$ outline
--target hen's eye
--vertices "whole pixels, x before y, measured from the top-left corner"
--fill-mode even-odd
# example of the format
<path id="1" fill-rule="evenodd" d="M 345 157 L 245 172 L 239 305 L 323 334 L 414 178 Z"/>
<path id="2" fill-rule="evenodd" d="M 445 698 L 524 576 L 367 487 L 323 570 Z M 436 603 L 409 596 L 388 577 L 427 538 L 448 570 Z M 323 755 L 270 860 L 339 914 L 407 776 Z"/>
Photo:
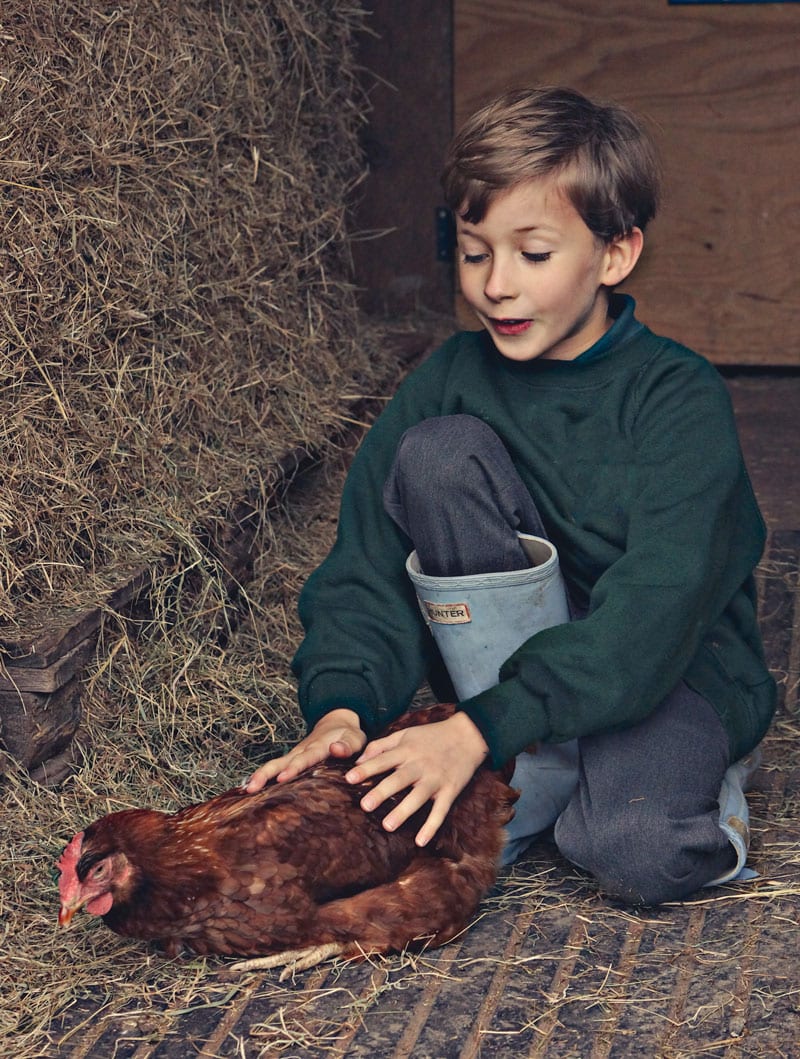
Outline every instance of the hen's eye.
<path id="1" fill-rule="evenodd" d="M 105 862 L 100 862 L 94 869 L 92 873 L 94 878 L 97 879 L 101 878 L 105 874 L 106 868 Z"/>

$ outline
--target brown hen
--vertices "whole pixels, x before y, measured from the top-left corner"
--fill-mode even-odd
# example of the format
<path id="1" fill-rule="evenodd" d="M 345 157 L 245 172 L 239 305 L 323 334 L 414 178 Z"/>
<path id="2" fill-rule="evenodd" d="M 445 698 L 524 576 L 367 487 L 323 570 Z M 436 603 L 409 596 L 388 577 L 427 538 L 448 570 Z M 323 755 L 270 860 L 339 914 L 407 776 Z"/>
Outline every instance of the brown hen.
<path id="1" fill-rule="evenodd" d="M 331 759 L 286 783 L 272 783 L 254 795 L 237 788 L 173 814 L 131 809 L 107 815 L 74 836 L 59 860 L 60 923 L 66 926 L 82 905 L 118 934 L 153 941 L 174 956 L 184 947 L 196 953 L 268 957 L 254 962 L 259 966 L 286 965 L 285 975 L 335 955 L 346 958 L 446 943 L 466 926 L 492 882 L 516 795 L 500 775 L 481 767 L 456 801 L 432 843 L 420 849 L 413 842 L 427 807 L 393 833 L 385 831 L 378 816 L 364 812 L 358 803 L 374 780 L 351 786 L 343 778 L 353 761 Z M 405 714 L 389 730 L 443 720 L 454 707 L 441 705 Z"/>

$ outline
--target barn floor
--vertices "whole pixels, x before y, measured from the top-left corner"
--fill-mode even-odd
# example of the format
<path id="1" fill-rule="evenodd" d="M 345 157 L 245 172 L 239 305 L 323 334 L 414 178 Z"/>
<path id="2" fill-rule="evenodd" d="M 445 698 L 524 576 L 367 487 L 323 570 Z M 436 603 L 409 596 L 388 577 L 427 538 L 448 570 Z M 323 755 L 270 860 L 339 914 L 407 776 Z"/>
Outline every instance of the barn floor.
<path id="1" fill-rule="evenodd" d="M 800 973 L 797 956 L 800 909 L 800 764 L 797 757 L 798 717 L 800 518 L 800 375 L 741 372 L 728 377 L 754 482 L 771 532 L 759 579 L 766 648 L 781 691 L 781 713 L 764 747 L 764 763 L 750 797 L 753 835 L 751 865 L 760 875 L 754 882 L 705 891 L 687 903 L 633 914 L 604 900 L 544 841 L 518 865 L 502 875 L 472 928 L 442 950 L 366 963 L 321 967 L 280 985 L 276 973 L 259 973 L 231 981 L 220 976 L 221 962 L 192 961 L 175 967 L 176 987 L 171 1003 L 161 993 L 126 1010 L 115 1004 L 113 983 L 104 983 L 69 1009 L 50 1031 L 58 1059 L 186 1059 L 192 1057 L 330 1056 L 431 1059 L 521 1056 L 543 1059 L 599 1059 L 641 1056 L 663 1059 L 800 1057 Z M 315 485 L 308 475 L 297 491 L 298 506 Z"/>

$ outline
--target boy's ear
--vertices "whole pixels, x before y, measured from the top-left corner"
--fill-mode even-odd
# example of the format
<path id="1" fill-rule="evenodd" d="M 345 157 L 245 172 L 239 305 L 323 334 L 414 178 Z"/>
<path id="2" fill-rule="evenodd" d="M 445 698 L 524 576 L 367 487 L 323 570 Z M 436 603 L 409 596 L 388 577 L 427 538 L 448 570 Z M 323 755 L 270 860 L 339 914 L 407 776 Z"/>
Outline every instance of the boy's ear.
<path id="1" fill-rule="evenodd" d="M 641 254 L 644 243 L 643 231 L 637 227 L 633 227 L 630 232 L 624 235 L 615 237 L 606 247 L 606 259 L 604 285 L 612 287 L 624 281 L 634 268 Z"/>

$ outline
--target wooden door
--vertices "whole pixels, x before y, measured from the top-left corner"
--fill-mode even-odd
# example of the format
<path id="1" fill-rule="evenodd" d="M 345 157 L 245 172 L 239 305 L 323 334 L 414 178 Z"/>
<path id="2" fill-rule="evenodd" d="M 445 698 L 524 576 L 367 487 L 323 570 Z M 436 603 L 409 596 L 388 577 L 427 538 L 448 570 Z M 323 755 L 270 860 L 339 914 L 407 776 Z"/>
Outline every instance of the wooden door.
<path id="1" fill-rule="evenodd" d="M 632 107 L 650 121 L 664 160 L 666 193 L 661 215 L 649 230 L 645 254 L 625 288 L 637 298 L 639 317 L 656 331 L 678 339 L 719 363 L 800 366 L 800 3 L 671 4 L 657 0 L 454 0 L 454 81 L 456 125 L 485 100 L 507 87 L 524 84 L 561 84 Z"/>

